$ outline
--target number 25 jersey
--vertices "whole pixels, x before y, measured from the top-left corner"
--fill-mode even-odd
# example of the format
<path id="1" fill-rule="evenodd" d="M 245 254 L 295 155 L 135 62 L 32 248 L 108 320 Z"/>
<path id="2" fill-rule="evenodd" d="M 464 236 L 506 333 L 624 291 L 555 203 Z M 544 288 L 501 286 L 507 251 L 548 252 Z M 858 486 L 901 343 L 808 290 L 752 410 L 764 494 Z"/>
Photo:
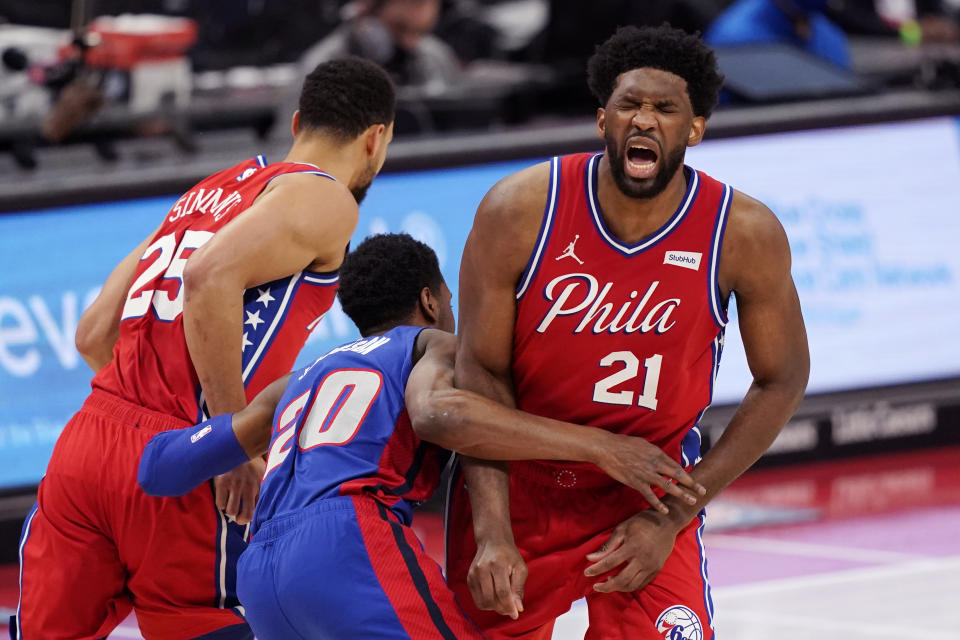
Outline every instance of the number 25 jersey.
<path id="1" fill-rule="evenodd" d="M 183 326 L 183 274 L 188 258 L 231 221 L 248 209 L 273 178 L 289 173 L 311 173 L 322 179 L 334 179 L 313 165 L 302 163 L 267 163 L 261 155 L 206 178 L 176 201 L 140 260 L 124 304 L 112 361 L 93 378 L 92 386 L 142 406 L 190 422 L 202 421 L 207 416 L 197 375 L 187 347 Z M 242 330 L 242 375 L 248 401 L 270 382 L 289 372 L 311 329 L 334 302 L 338 278 L 336 273 L 321 274 L 304 271 L 248 289 L 243 295 Z"/>
<path id="2" fill-rule="evenodd" d="M 661 228 L 634 245 L 621 242 L 607 229 L 597 196 L 599 155 L 579 154 L 552 159 L 546 211 L 536 245 L 518 286 L 512 369 L 518 407 L 531 413 L 645 438 L 685 465 L 696 463 L 700 444 L 698 421 L 710 403 L 727 318 L 717 281 L 719 256 L 732 190 L 703 173 L 684 167 L 688 186 L 679 207 Z M 600 474 L 599 470 L 586 464 L 535 462 L 561 482 L 577 483 L 577 476 Z"/>

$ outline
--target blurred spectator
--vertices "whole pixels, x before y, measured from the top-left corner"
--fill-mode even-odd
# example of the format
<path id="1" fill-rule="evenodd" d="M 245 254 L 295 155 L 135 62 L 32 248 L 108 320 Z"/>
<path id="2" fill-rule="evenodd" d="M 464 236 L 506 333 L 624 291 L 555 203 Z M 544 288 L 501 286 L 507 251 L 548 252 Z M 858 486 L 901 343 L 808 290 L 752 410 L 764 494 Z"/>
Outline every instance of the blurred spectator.
<path id="1" fill-rule="evenodd" d="M 828 15 L 849 34 L 858 35 L 899 37 L 908 45 L 942 42 L 955 43 L 960 41 L 960 3 L 948 0 L 905 0 L 894 2 L 887 0 L 829 0 Z"/>
<path id="2" fill-rule="evenodd" d="M 460 72 L 459 63 L 452 49 L 431 32 L 437 23 L 442 0 L 360 0 L 345 9 L 353 12 L 352 17 L 305 53 L 299 64 L 304 72 L 325 61 L 348 55 L 356 55 L 375 61 L 385 68 L 399 87 L 414 87 L 428 94 L 440 93 L 457 82 Z"/>
<path id="3" fill-rule="evenodd" d="M 605 40 L 621 25 L 658 26 L 665 22 L 676 28 L 692 33 L 703 30 L 717 13 L 719 0 L 549 0 L 549 15 L 546 26 L 537 43 L 531 47 L 530 60 L 551 66 L 557 77 L 557 85 L 554 91 L 544 96 L 544 105 L 552 111 L 567 114 L 582 114 L 583 110 L 595 107 L 596 101 L 584 81 L 587 60 L 592 54 L 597 45 Z"/>
<path id="4" fill-rule="evenodd" d="M 846 36 L 841 28 L 824 15 L 828 0 L 735 0 L 707 29 L 704 40 L 713 47 L 770 43 L 788 43 L 844 68 L 850 68 L 850 54 Z"/>

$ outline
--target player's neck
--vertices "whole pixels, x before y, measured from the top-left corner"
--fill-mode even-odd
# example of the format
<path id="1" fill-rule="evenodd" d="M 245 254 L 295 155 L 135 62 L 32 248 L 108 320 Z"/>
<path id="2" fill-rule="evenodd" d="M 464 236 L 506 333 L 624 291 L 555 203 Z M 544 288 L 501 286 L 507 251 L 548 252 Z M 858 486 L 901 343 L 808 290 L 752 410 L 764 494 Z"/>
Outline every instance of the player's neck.
<path id="1" fill-rule="evenodd" d="M 322 171 L 329 174 L 344 184 L 348 185 L 352 183 L 356 169 L 355 150 L 352 143 L 342 144 L 322 136 L 296 137 L 294 142 L 284 161 L 311 164 L 316 166 Z"/>
<path id="2" fill-rule="evenodd" d="M 679 168 L 664 190 L 652 198 L 634 198 L 623 193 L 616 184 L 606 163 L 607 159 L 605 155 L 600 161 L 597 192 L 597 197 L 605 224 L 619 241 L 631 244 L 641 241 L 662 226 L 674 213 L 680 205 L 686 191 L 687 181 L 683 167 Z"/>

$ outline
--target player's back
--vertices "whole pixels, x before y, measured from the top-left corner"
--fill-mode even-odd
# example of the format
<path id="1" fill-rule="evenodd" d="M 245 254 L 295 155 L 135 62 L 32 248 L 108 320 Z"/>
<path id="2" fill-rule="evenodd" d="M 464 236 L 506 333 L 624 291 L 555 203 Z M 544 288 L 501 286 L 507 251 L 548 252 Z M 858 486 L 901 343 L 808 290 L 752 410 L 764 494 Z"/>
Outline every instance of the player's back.
<path id="1" fill-rule="evenodd" d="M 699 172 L 686 168 L 687 188 L 679 207 L 659 229 L 635 244 L 622 243 L 607 229 L 597 196 L 599 155 L 581 154 L 556 158 L 551 162 L 550 199 L 537 247 L 518 287 L 512 370 L 519 408 L 533 413 L 646 438 L 684 464 L 692 464 L 699 453 L 698 420 L 710 402 L 726 318 L 718 284 L 719 252 L 732 189 Z M 593 470 L 583 465 L 563 463 L 563 469 Z M 565 471 L 571 483 L 585 480 Z"/>
<path id="2" fill-rule="evenodd" d="M 193 423 L 206 417 L 201 388 L 188 350 L 183 327 L 183 274 L 189 257 L 231 221 L 245 212 L 275 177 L 289 173 L 312 173 L 320 179 L 334 179 L 311 164 L 285 162 L 268 164 L 260 155 L 204 179 L 175 202 L 140 260 L 122 310 L 119 333 L 112 361 L 93 378 L 92 386 L 139 405 Z M 246 291 L 243 300 L 242 373 L 248 400 L 270 382 L 288 372 L 315 322 L 328 310 L 335 297 L 337 274 L 302 271 L 278 280 L 258 285 Z"/>
<path id="3" fill-rule="evenodd" d="M 353 495 L 368 495 L 390 507 L 408 525 L 412 506 L 432 495 L 450 453 L 434 445 L 420 440 L 414 433 L 405 408 L 404 391 L 412 368 L 415 343 L 423 327 L 401 326 L 380 335 L 361 339 L 333 349 L 302 370 L 294 372 L 277 407 L 266 470 L 255 515 L 253 531 L 272 518 L 297 511 L 318 500 Z"/>

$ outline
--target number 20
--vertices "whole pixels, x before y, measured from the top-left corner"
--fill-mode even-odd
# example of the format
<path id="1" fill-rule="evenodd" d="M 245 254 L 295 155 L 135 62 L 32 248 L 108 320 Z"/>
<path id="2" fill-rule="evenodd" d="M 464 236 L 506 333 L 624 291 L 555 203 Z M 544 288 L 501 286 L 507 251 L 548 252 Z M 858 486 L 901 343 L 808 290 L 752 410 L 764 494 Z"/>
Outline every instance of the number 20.
<path id="1" fill-rule="evenodd" d="M 640 362 L 636 355 L 629 351 L 617 351 L 610 353 L 600 360 L 600 366 L 609 367 L 618 362 L 624 363 L 624 368 L 596 382 L 594 386 L 593 401 L 607 404 L 630 405 L 634 404 L 634 392 L 626 390 L 615 392 L 609 392 L 610 388 L 632 379 L 638 375 Z M 655 354 L 645 359 L 643 364 L 646 370 L 642 393 L 638 398 L 636 405 L 653 410 L 657 409 L 657 392 L 663 355 Z"/>
<path id="2" fill-rule="evenodd" d="M 329 373 L 318 386 L 315 399 L 300 431 L 298 445 L 302 452 L 321 445 L 339 445 L 347 443 L 355 436 L 382 387 L 382 377 L 377 371 L 358 369 L 341 369 Z M 276 425 L 278 435 L 271 445 L 264 476 L 284 462 L 290 451 L 289 445 L 296 432 L 297 419 L 308 403 L 311 391 L 306 391 L 289 403 L 281 413 Z"/>

